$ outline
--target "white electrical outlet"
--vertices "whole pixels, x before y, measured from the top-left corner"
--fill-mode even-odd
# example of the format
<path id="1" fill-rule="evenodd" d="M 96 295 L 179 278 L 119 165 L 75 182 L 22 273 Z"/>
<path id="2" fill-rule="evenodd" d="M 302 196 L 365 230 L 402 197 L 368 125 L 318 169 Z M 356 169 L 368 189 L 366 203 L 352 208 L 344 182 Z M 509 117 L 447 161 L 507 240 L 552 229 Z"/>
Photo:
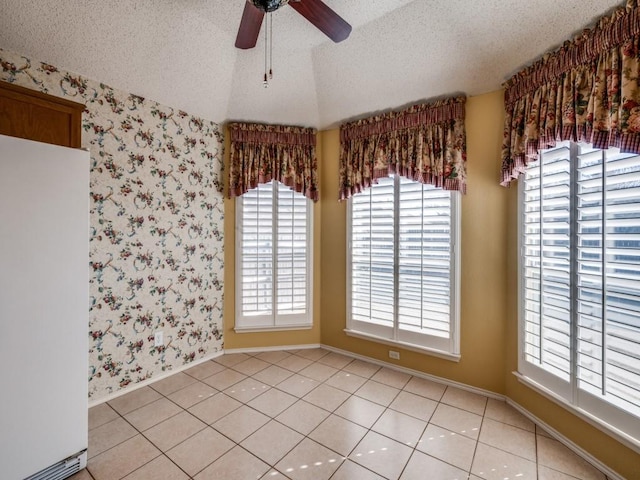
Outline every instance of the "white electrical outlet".
<path id="1" fill-rule="evenodd" d="M 401 359 L 400 358 L 400 354 L 399 352 L 390 350 L 389 353 L 389 358 L 397 360 Z"/>
<path id="2" fill-rule="evenodd" d="M 154 336 L 154 346 L 157 347 L 162 346 L 164 345 L 163 332 L 161 331 L 157 331 Z"/>

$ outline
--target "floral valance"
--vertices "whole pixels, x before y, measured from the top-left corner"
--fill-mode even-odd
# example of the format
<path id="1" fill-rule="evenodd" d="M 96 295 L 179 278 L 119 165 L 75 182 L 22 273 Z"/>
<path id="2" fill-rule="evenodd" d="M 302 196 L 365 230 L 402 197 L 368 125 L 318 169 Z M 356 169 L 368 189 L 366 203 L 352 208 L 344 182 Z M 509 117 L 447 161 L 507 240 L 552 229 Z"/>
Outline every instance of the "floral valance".
<path id="1" fill-rule="evenodd" d="M 316 130 L 312 128 L 248 123 L 232 123 L 228 126 L 231 139 L 228 194 L 230 198 L 239 196 L 260 184 L 276 180 L 303 194 L 313 201 L 318 201 L 319 195 L 316 150 Z"/>
<path id="2" fill-rule="evenodd" d="M 557 141 L 568 140 L 591 143 L 596 148 L 619 147 L 623 152 L 640 153 L 640 9 L 637 0 L 629 0 L 625 8 L 618 8 L 612 16 L 603 17 L 593 29 L 585 31 L 572 41 L 568 41 L 558 50 L 545 56 L 504 83 L 506 112 L 502 164 L 502 185 L 507 185 L 526 169 L 528 163 L 536 159 L 539 150 L 555 146 Z"/>
<path id="3" fill-rule="evenodd" d="M 394 174 L 446 189 L 466 192 L 466 172 L 465 97 L 455 97 L 430 103 L 414 105 L 405 109 L 344 124 L 340 127 L 340 186 L 339 199 L 344 200 L 376 183 L 379 178 Z"/>

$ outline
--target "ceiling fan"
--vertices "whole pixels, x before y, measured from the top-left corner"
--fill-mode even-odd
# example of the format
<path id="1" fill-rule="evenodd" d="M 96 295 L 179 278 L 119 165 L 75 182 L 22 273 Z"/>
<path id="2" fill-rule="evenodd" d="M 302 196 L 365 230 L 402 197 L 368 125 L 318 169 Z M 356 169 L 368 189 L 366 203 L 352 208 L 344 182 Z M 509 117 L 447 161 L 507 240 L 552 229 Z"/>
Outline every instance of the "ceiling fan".
<path id="1" fill-rule="evenodd" d="M 242 49 L 255 48 L 265 13 L 270 13 L 285 5 L 289 5 L 336 43 L 340 42 L 348 38 L 352 28 L 347 22 L 321 0 L 247 0 L 244 9 L 236 40 L 235 47 Z"/>

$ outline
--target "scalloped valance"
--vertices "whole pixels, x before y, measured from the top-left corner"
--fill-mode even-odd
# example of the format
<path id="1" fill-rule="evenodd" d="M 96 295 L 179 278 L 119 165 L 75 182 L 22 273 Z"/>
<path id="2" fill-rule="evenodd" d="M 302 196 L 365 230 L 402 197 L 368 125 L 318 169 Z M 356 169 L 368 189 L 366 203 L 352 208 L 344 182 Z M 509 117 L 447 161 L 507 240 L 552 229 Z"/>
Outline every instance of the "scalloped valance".
<path id="1" fill-rule="evenodd" d="M 228 174 L 229 186 L 228 192 L 229 198 L 239 196 L 261 184 L 276 180 L 290 187 L 315 202 L 319 197 L 316 150 L 316 129 L 293 126 L 271 125 L 251 123 L 232 123 L 228 125 L 231 141 L 229 170 Z"/>
<path id="2" fill-rule="evenodd" d="M 524 171 L 530 161 L 536 160 L 539 150 L 555 146 L 557 141 L 568 140 L 591 143 L 596 148 L 619 147 L 623 152 L 640 153 L 640 9 L 637 0 L 628 0 L 625 7 L 618 8 L 611 16 L 604 16 L 592 30 L 586 30 L 572 41 L 568 41 L 559 49 L 546 55 L 529 67 L 521 71 L 505 83 L 505 108 L 506 112 L 502 161 L 502 185 L 507 185 Z"/>
<path id="3" fill-rule="evenodd" d="M 466 191 L 466 138 L 464 121 L 466 96 L 449 98 L 432 103 L 414 105 L 408 108 L 344 124 L 340 128 L 340 200 L 344 200 L 376 183 L 379 178 L 394 174 L 449 190 Z"/>

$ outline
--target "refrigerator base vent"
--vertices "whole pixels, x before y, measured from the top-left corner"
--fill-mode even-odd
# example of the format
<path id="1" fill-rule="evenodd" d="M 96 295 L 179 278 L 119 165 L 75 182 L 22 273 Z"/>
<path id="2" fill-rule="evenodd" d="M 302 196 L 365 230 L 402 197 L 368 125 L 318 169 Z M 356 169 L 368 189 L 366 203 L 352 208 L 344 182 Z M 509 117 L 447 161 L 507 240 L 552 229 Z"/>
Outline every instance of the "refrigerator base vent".
<path id="1" fill-rule="evenodd" d="M 46 468 L 35 474 L 26 478 L 25 480 L 63 480 L 77 473 L 86 467 L 87 459 L 87 451 L 84 450 L 76 454 L 49 467 Z"/>

